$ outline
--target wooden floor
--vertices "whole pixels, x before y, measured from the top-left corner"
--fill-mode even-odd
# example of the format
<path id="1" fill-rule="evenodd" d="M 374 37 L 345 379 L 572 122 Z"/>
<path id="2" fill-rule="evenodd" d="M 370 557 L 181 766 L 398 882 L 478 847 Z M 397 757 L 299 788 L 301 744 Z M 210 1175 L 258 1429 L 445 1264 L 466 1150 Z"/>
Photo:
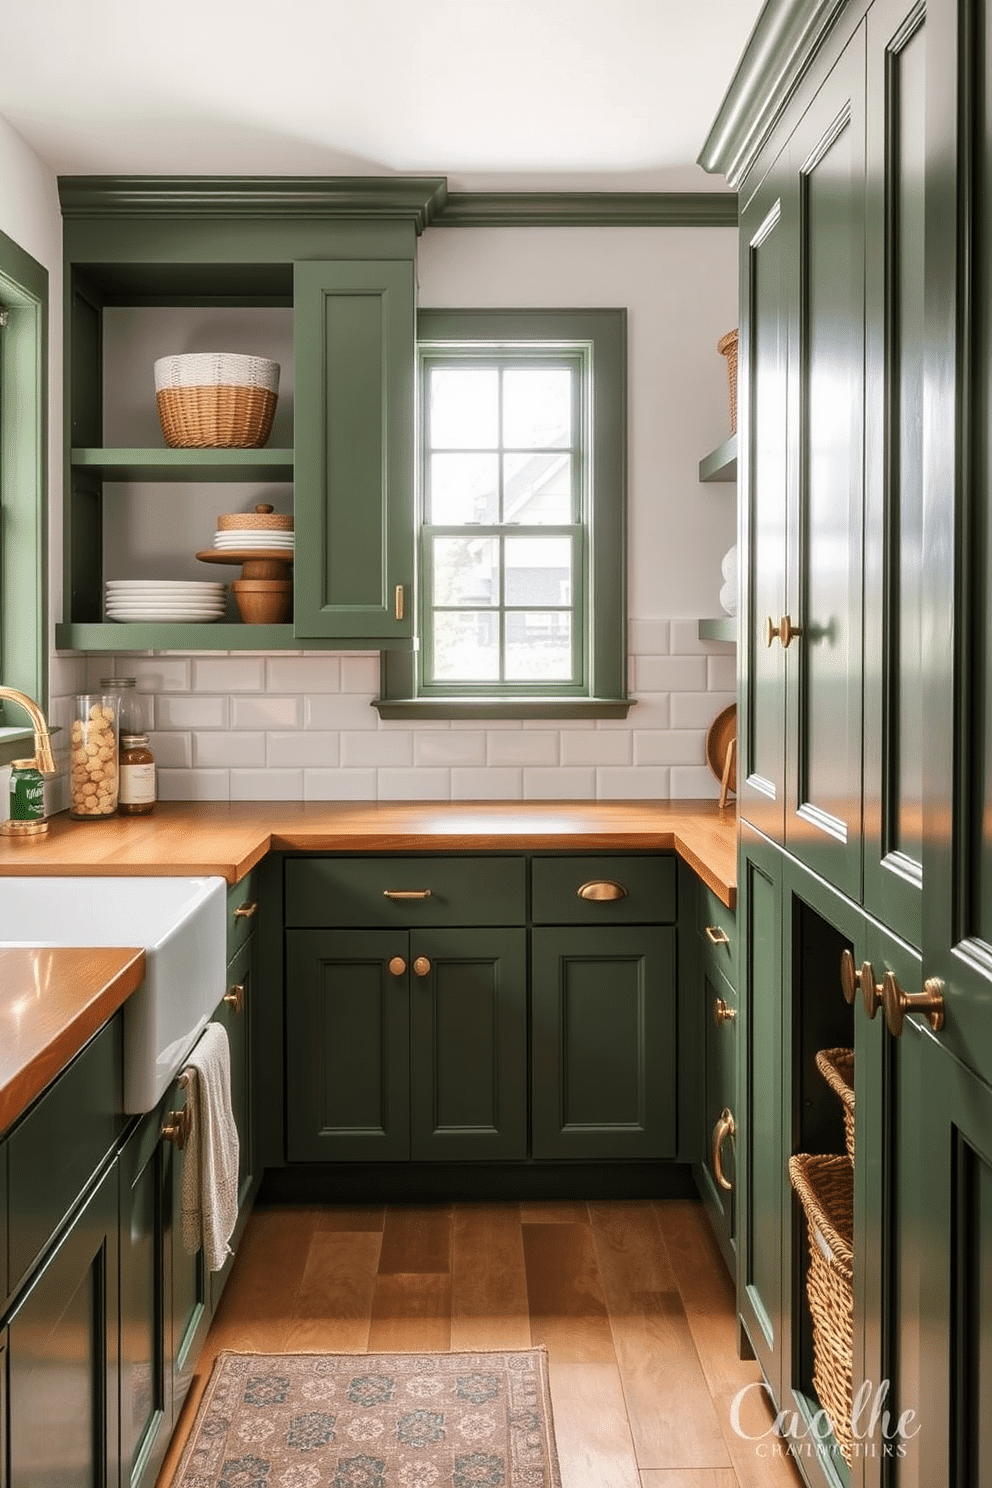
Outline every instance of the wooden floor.
<path id="1" fill-rule="evenodd" d="M 547 1347 L 563 1488 L 795 1488 L 801 1481 L 770 1432 L 771 1420 L 756 1365 L 737 1359 L 732 1288 L 697 1203 L 664 1201 L 260 1208 L 255 1211 L 206 1344 L 200 1367 L 160 1477 L 159 1488 L 169 1485 L 214 1357 L 222 1349 L 249 1351 L 393 1352 Z M 732 1403 L 741 1386 L 749 1385 L 740 1419 L 742 1434 L 732 1428 Z"/>

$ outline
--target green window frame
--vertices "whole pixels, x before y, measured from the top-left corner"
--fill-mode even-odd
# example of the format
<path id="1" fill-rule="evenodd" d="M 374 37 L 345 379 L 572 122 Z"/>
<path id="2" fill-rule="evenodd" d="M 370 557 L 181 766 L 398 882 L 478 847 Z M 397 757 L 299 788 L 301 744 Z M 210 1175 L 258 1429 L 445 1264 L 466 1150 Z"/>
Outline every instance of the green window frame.
<path id="1" fill-rule="evenodd" d="M 386 718 L 624 717 L 630 705 L 626 687 L 626 314 L 622 309 L 579 310 L 431 310 L 418 315 L 417 640 L 412 652 L 382 652 L 380 714 Z M 526 453 L 565 479 L 555 520 L 524 523 L 510 515 L 510 473 L 518 456 L 504 431 L 503 398 L 508 376 L 522 369 L 567 371 L 571 410 L 569 440 L 544 447 L 528 444 Z M 432 375 L 454 369 L 480 371 L 497 398 L 496 432 L 479 445 L 431 443 L 430 388 Z M 486 462 L 499 474 L 486 520 L 431 521 L 438 514 L 430 501 L 433 460 L 466 456 Z M 461 621 L 489 636 L 492 674 L 482 681 L 443 676 L 441 637 L 456 635 Z M 485 598 L 464 599 L 444 578 L 445 545 L 454 554 L 471 546 L 492 575 Z M 555 593 L 552 563 L 545 571 L 546 594 L 525 597 L 525 569 L 511 582 L 513 551 L 522 557 L 546 541 L 548 554 L 563 559 Z M 529 632 L 542 638 L 558 674 L 556 680 L 528 680 L 524 674 L 527 645 L 506 638 Z"/>
<path id="2" fill-rule="evenodd" d="M 48 271 L 4 233 L 0 231 L 0 308 L 4 324 L 0 330 L 0 682 L 25 692 L 47 710 L 47 409 Z M 24 755 L 24 740 L 33 737 L 25 715 L 16 707 L 0 701 L 0 765 Z"/>

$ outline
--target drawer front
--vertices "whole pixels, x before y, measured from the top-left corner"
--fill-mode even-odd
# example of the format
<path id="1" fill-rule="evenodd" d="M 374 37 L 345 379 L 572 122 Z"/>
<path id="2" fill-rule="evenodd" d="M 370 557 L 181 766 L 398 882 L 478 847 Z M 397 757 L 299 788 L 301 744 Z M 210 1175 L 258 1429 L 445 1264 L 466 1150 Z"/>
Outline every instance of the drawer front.
<path id="1" fill-rule="evenodd" d="M 559 858 L 535 858 L 533 862 L 532 895 L 534 922 L 540 924 L 674 923 L 676 919 L 676 864 L 674 856 L 611 856 L 571 856 Z"/>
<path id="2" fill-rule="evenodd" d="M 91 1041 L 39 1099 L 8 1137 L 9 1232 L 8 1291 L 12 1293 L 77 1201 L 124 1129 L 123 1091 L 122 1018 L 119 1012 Z"/>
<path id="3" fill-rule="evenodd" d="M 227 903 L 227 958 L 233 957 L 254 931 L 257 921 L 258 909 L 259 875 L 257 869 L 252 869 L 240 882 L 229 889 Z"/>
<path id="4" fill-rule="evenodd" d="M 697 905 L 697 927 L 710 965 L 721 972 L 735 989 L 737 985 L 737 940 L 735 911 L 726 907 L 710 889 L 700 883 Z"/>
<path id="5" fill-rule="evenodd" d="M 406 928 L 421 926 L 498 925 L 524 924 L 526 913 L 526 879 L 524 858 L 468 858 L 454 856 L 425 858 L 303 858 L 287 860 L 285 882 L 285 922 L 287 927 Z"/>

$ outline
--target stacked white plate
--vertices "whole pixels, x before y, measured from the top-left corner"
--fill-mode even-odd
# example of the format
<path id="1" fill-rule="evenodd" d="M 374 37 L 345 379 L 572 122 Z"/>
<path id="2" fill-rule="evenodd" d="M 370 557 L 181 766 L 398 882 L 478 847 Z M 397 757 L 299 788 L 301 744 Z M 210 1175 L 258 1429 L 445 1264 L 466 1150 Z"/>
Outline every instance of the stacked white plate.
<path id="1" fill-rule="evenodd" d="M 219 529 L 214 533 L 213 548 L 221 551 L 258 549 L 292 552 L 294 547 L 294 531 L 271 529 Z"/>
<path id="2" fill-rule="evenodd" d="M 224 615 L 226 586 L 222 582 L 200 581 L 117 580 L 106 582 L 106 612 L 109 619 L 119 622 L 139 623 L 184 622 L 207 623 L 221 619 Z"/>

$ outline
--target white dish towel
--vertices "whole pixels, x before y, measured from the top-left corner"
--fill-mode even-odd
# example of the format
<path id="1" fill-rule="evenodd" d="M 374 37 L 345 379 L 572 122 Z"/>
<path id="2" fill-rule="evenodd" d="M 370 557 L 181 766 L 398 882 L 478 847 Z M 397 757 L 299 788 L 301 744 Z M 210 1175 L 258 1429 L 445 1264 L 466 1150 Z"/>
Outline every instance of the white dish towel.
<path id="1" fill-rule="evenodd" d="M 193 1119 L 184 1150 L 182 1178 L 182 1229 L 184 1248 L 193 1255 L 202 1245 L 209 1271 L 219 1271 L 230 1253 L 229 1243 L 238 1215 L 239 1138 L 231 1104 L 230 1052 L 227 1034 L 220 1024 L 210 1022 L 188 1058 L 186 1072 L 190 1078 L 187 1097 Z"/>

